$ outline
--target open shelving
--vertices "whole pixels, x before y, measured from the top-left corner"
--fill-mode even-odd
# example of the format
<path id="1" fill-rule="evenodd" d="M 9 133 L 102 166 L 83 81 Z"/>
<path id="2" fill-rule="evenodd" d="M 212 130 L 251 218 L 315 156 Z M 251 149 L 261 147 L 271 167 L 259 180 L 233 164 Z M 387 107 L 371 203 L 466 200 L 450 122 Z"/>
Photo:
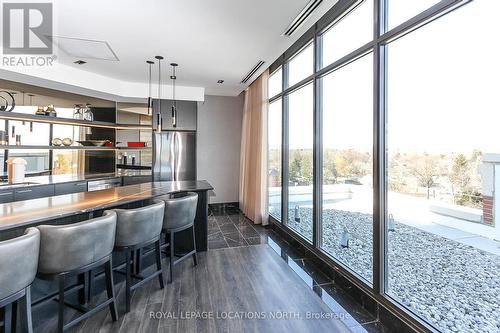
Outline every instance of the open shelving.
<path id="1" fill-rule="evenodd" d="M 67 125 L 80 126 L 102 128 L 107 128 L 121 130 L 129 129 L 147 130 L 152 128 L 151 125 L 129 124 L 122 124 L 98 121 L 78 120 L 79 119 L 62 118 L 52 117 L 37 115 L 33 115 L 21 113 L 9 112 L 0 112 L 0 119 L 7 120 L 25 121 L 32 122 Z"/>
<path id="2" fill-rule="evenodd" d="M 151 149 L 151 147 L 119 147 L 97 146 L 54 146 L 32 145 L 0 145 L 0 150 L 21 149 L 28 149 L 51 150 L 140 150 Z"/>

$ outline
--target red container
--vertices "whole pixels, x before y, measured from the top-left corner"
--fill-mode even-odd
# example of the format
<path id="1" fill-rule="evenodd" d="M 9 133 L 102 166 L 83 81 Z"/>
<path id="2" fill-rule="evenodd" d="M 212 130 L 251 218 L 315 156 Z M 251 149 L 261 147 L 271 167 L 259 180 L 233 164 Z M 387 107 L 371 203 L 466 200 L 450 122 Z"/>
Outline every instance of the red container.
<path id="1" fill-rule="evenodd" d="M 130 147 L 145 147 L 146 145 L 146 143 L 144 142 L 127 142 L 127 146 Z"/>

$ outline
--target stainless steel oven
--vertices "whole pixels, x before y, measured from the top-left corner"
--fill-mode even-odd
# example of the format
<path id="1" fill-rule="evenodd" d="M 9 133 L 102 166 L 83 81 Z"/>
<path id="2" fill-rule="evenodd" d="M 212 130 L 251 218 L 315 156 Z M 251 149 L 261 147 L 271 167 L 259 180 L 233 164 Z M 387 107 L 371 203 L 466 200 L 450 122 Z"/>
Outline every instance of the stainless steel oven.
<path id="1" fill-rule="evenodd" d="M 108 179 L 89 181 L 88 184 L 88 191 L 95 191 L 107 189 L 121 186 L 121 178 L 116 178 Z"/>

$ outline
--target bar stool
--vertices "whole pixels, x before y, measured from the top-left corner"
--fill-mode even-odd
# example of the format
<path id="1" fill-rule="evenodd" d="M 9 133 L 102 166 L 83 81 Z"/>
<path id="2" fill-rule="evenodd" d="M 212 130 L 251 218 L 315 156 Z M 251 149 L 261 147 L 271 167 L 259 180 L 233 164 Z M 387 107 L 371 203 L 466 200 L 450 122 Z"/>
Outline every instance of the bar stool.
<path id="1" fill-rule="evenodd" d="M 0 308 L 4 308 L 4 321 L 2 324 L 5 333 L 10 333 L 12 329 L 17 324 L 12 320 L 13 311 L 12 306 L 14 303 L 14 319 L 17 311 L 17 304 L 21 298 L 24 298 L 26 320 L 21 322 L 25 323 L 24 331 L 32 333 L 31 300 L 31 294 L 30 287 L 35 278 L 37 270 L 40 241 L 40 232 L 35 228 L 28 228 L 22 236 L 12 239 L 0 242 Z"/>
<path id="2" fill-rule="evenodd" d="M 116 213 L 108 211 L 100 217 L 69 225 L 44 225 L 36 227 L 40 230 L 40 251 L 37 277 L 44 280 L 58 280 L 58 332 L 62 332 L 82 321 L 108 306 L 111 313 L 112 320 L 116 321 L 118 317 L 112 274 L 112 253 L 114 245 L 116 228 Z M 67 281 L 71 277 L 79 275 L 104 265 L 106 280 L 107 300 L 91 309 L 66 302 L 65 295 L 83 288 L 81 284 L 65 290 Z M 65 305 L 84 313 L 66 324 L 64 319 Z"/>
<path id="3" fill-rule="evenodd" d="M 167 234 L 169 234 L 169 242 L 165 241 L 164 247 L 169 247 L 170 257 L 170 268 L 169 283 L 171 283 L 173 279 L 173 274 L 174 266 L 190 256 L 192 256 L 195 267 L 197 265 L 195 232 L 194 227 L 194 221 L 196 213 L 198 197 L 197 193 L 192 192 L 188 192 L 180 196 L 176 195 L 176 197 L 165 196 L 157 197 L 165 202 L 165 212 L 163 222 L 163 231 L 165 234 L 165 238 L 167 241 Z M 178 259 L 175 260 L 175 234 L 189 228 L 192 228 L 193 250 L 183 255 Z"/>
<path id="4" fill-rule="evenodd" d="M 126 282 L 126 312 L 130 311 L 131 292 L 145 283 L 158 276 L 160 288 L 164 289 L 163 276 L 163 272 L 161 262 L 160 238 L 162 229 L 165 203 L 161 200 L 154 200 L 152 205 L 136 209 L 112 209 L 117 215 L 116 235 L 114 249 L 116 251 L 125 252 Z M 146 277 L 131 272 L 131 255 L 137 251 L 142 249 L 152 244 L 155 246 L 157 270 Z M 141 280 L 132 285 L 132 277 Z"/>

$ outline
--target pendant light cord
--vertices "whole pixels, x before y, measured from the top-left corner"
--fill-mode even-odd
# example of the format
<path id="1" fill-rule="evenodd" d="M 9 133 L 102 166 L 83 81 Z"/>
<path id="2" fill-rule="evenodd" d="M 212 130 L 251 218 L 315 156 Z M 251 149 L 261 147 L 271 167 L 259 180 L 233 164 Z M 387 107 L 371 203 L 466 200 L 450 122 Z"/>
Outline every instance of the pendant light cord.
<path id="1" fill-rule="evenodd" d="M 176 89 L 176 70 L 174 65 L 173 67 L 173 102 L 175 106 L 176 102 L 175 93 Z"/>
<path id="2" fill-rule="evenodd" d="M 163 60 L 163 56 L 155 56 L 155 57 L 158 61 L 158 109 L 157 120 L 158 118 L 157 131 L 159 133 L 161 133 L 162 129 L 162 125 L 161 108 L 161 88 L 162 90 L 161 83 L 161 60 Z"/>
<path id="3" fill-rule="evenodd" d="M 159 111 L 161 111 L 161 62 L 159 59 L 158 64 L 158 71 L 159 69 L 158 76 L 158 91 L 159 107 Z"/>
<path id="4" fill-rule="evenodd" d="M 148 62 L 149 70 L 149 89 L 148 93 L 149 97 L 151 97 L 152 89 L 152 83 L 151 85 L 152 77 L 152 64 L 149 64 Z"/>

